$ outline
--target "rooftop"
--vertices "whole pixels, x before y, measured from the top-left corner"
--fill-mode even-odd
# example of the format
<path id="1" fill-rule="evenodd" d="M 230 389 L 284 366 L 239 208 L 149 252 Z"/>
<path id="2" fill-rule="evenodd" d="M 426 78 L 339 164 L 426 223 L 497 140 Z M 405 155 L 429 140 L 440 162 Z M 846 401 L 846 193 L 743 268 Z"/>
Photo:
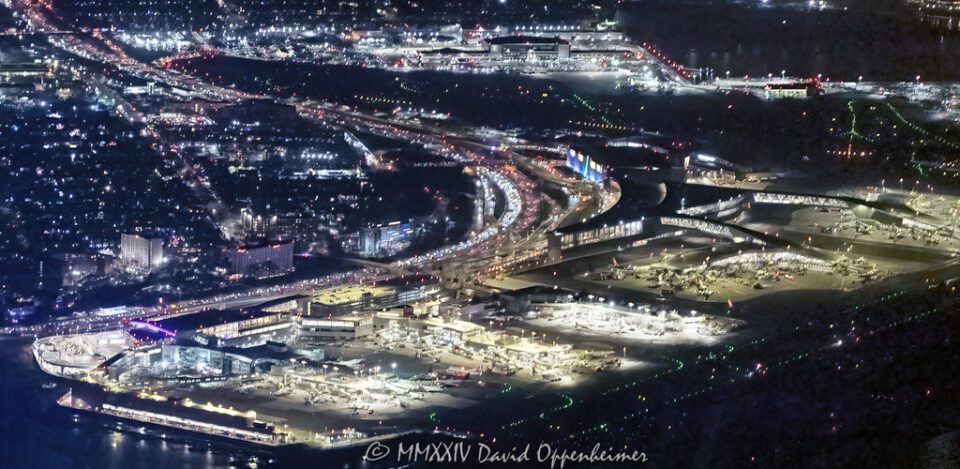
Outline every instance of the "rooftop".
<path id="1" fill-rule="evenodd" d="M 385 296 L 394 293 L 395 289 L 391 287 L 363 286 L 341 286 L 315 291 L 313 295 L 312 302 L 331 306 L 356 302 L 361 300 L 364 294 L 368 293 L 375 297 Z"/>
<path id="2" fill-rule="evenodd" d="M 502 45 L 507 44 L 569 44 L 569 41 L 556 37 L 546 37 L 532 36 L 517 35 L 513 36 L 503 36 L 484 40 L 490 44 Z"/>
<path id="3" fill-rule="evenodd" d="M 469 322 L 458 320 L 452 320 L 448 321 L 438 318 L 428 318 L 421 321 L 423 324 L 428 326 L 445 328 L 462 333 L 474 332 L 483 329 L 482 326 Z"/>

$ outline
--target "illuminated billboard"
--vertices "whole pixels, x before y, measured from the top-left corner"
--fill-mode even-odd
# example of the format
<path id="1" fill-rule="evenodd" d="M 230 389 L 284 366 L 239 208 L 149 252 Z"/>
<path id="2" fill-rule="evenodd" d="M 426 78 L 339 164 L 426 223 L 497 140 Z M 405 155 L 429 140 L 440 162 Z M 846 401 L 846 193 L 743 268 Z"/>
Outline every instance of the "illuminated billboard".
<path id="1" fill-rule="evenodd" d="M 604 174 L 603 167 L 592 160 L 589 156 L 572 149 L 567 149 L 567 166 L 572 170 L 586 179 L 599 184 L 603 184 Z"/>

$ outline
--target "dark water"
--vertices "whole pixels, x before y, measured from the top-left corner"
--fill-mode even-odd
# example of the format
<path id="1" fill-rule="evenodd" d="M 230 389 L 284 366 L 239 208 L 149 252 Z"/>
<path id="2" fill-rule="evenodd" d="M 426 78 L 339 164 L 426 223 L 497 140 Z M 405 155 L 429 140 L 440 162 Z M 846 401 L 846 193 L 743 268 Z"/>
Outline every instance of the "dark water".
<path id="1" fill-rule="evenodd" d="M 192 440 L 187 437 L 162 439 L 115 429 L 115 422 L 86 415 L 80 415 L 56 405 L 55 400 L 67 390 L 68 382 L 60 379 L 55 389 L 42 389 L 41 384 L 53 381 L 36 366 L 30 352 L 30 339 L 0 338 L 0 451 L 3 455 L 1 467 L 55 468 L 76 467 L 105 468 L 163 467 L 254 467 L 269 462 L 269 456 L 224 443 L 212 445 L 199 440 Z"/>
<path id="2" fill-rule="evenodd" d="M 0 337 L 0 455 L 0 468 L 111 468 L 122 469 L 146 467 L 197 468 L 317 467 L 322 468 L 345 467 L 374 467 L 363 463 L 361 456 L 364 448 L 348 448 L 321 452 L 315 449 L 296 447 L 274 450 L 222 441 L 210 442 L 190 434 L 160 429 L 150 429 L 147 435 L 140 435 L 138 426 L 121 424 L 112 419 L 73 411 L 59 406 L 55 402 L 70 386 L 70 381 L 55 379 L 42 372 L 34 362 L 30 349 L 31 339 Z M 414 435 L 400 440 L 423 442 L 438 441 L 449 437 L 426 435 Z M 57 382 L 55 389 L 43 389 L 42 384 Z"/>
<path id="3" fill-rule="evenodd" d="M 871 8 L 871 2 L 860 2 L 860 7 L 847 10 L 808 11 L 791 9 L 751 8 L 733 5 L 703 5 L 695 7 L 669 2 L 636 6 L 621 14 L 621 23 L 629 35 L 637 41 L 654 43 L 676 60 L 688 66 L 713 68 L 720 77 L 730 70 L 731 76 L 779 74 L 785 70 L 787 75 L 812 77 L 818 74 L 837 80 L 852 81 L 863 75 L 864 80 L 887 81 L 909 81 L 919 75 L 926 80 L 956 80 L 960 75 L 960 33 L 944 33 L 921 22 L 904 3 L 881 9 Z"/>

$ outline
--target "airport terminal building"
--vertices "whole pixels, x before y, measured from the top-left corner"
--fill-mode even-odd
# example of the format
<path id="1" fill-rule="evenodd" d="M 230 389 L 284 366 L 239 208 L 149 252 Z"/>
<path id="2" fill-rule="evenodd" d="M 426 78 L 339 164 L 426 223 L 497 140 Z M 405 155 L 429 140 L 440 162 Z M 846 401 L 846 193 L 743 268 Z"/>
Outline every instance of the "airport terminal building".
<path id="1" fill-rule="evenodd" d="M 484 45 L 491 58 L 495 59 L 518 60 L 547 60 L 568 59 L 570 55 L 570 42 L 556 37 L 547 37 L 519 35 L 492 38 L 484 41 Z"/>

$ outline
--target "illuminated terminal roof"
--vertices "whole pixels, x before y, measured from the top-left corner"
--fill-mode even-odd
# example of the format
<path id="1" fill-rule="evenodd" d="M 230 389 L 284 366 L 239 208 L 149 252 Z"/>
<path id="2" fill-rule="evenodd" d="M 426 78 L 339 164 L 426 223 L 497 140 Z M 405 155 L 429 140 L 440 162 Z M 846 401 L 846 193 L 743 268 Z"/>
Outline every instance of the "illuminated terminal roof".
<path id="1" fill-rule="evenodd" d="M 484 328 L 481 326 L 470 322 L 459 320 L 446 320 L 431 317 L 421 320 L 424 326 L 447 329 L 458 332 L 462 334 L 473 334 L 481 332 Z"/>
<path id="2" fill-rule="evenodd" d="M 394 287 L 376 286 L 343 286 L 314 291 L 312 302 L 331 306 L 357 302 L 361 300 L 365 294 L 369 294 L 374 297 L 386 296 L 395 293 Z"/>

